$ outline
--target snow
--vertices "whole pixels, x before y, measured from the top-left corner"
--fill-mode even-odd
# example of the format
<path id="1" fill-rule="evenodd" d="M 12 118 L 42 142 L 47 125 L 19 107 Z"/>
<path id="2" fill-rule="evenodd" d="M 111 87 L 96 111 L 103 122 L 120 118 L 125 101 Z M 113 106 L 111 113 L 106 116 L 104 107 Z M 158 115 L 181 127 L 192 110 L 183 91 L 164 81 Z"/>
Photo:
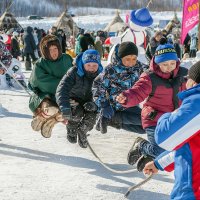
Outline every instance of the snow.
<path id="1" fill-rule="evenodd" d="M 72 18 L 77 24 L 78 26 L 87 30 L 97 30 L 104 29 L 109 22 L 113 20 L 116 11 L 112 9 L 99 9 L 101 14 L 102 15 L 97 14 L 93 15 L 79 16 L 78 15 Z M 20 18 L 16 18 L 23 28 L 24 28 L 28 26 L 43 28 L 45 30 L 47 30 L 51 28 L 56 22 L 58 18 L 57 17 L 45 18 L 41 20 L 27 20 L 29 19 L 22 17 L 18 17 Z M 159 20 L 171 20 L 174 16 L 174 12 L 170 11 L 171 12 L 151 12 L 152 17 L 154 21 L 154 25 L 158 24 Z M 121 11 L 120 15 L 123 20 L 125 21 L 125 16 L 131 11 Z M 182 13 L 177 11 L 177 15 L 180 20 L 182 17 Z M 95 8 L 90 8 L 91 12 Z"/>
<path id="2" fill-rule="evenodd" d="M 110 172 L 102 166 L 88 149 L 82 149 L 76 144 L 70 144 L 66 139 L 66 130 L 64 124 L 57 124 L 53 130 L 52 137 L 48 139 L 42 137 L 40 133 L 32 130 L 30 125 L 32 117 L 32 114 L 28 107 L 29 96 L 24 90 L 0 90 L 0 119 L 1 123 L 0 142 L 0 181 L 1 179 L 0 194 L 1 200 L 56 200 L 83 200 L 102 200 L 106 199 L 111 200 L 119 200 L 124 199 L 124 194 L 130 186 L 137 184 L 145 178 L 143 174 L 136 172 L 128 174 L 117 174 Z M 133 168 L 127 164 L 126 156 L 137 134 L 115 129 L 109 127 L 108 134 L 101 134 L 94 129 L 90 132 L 89 141 L 91 145 L 100 158 L 112 168 L 116 170 L 127 170 Z M 129 195 L 128 199 L 142 200 L 164 200 L 168 199 L 173 186 L 173 173 L 166 173 L 162 172 L 154 176 L 152 180 Z M 26 72 L 25 75 L 28 79 L 30 72 Z M 23 72 L 24 70 L 24 62 L 23 64 Z"/>
<path id="3" fill-rule="evenodd" d="M 124 195 L 129 187 L 142 181 L 145 177 L 142 173 L 135 172 L 128 174 L 117 174 L 110 172 L 102 166 L 88 149 L 82 149 L 76 144 L 70 144 L 66 139 L 66 127 L 62 124 L 57 124 L 53 130 L 52 137 L 48 139 L 42 137 L 40 133 L 32 130 L 30 125 L 32 117 L 32 114 L 28 107 L 29 95 L 24 91 L 5 88 L 0 90 L 0 120 L 1 124 L 0 139 L 0 179 L 1 183 L 0 190 L 0 200 L 83 200 L 81 199 L 89 200 L 120 200 L 124 199 Z M 126 131 L 113 129 L 109 127 L 107 134 L 101 134 L 94 129 L 90 132 L 89 141 L 91 145 L 100 158 L 112 168 L 116 170 L 125 170 L 132 169 L 132 166 L 128 165 L 126 160 L 128 152 L 138 134 L 132 133 Z M 169 193 L 172 189 L 174 181 L 173 173 L 159 172 L 159 174 L 154 176 L 151 180 L 140 188 L 130 193 L 128 199 L 141 200 L 165 200 L 170 199 Z M 97 30 L 105 25 L 113 19 L 113 15 L 105 15 L 78 16 L 73 19 L 83 28 L 91 27 Z M 47 30 L 54 24 L 57 18 L 46 18 L 43 20 L 38 20 L 30 21 L 24 18 L 17 18 L 23 27 L 30 25 L 39 27 Z M 160 19 L 172 19 L 173 12 L 152 13 L 155 24 Z M 140 53 L 139 60 L 145 60 L 143 49 L 140 47 Z M 26 72 L 22 62 L 22 69 L 27 80 L 30 76 L 30 72 Z M 125 13 L 122 13 L 122 18 L 125 19 Z M 181 19 L 181 13 L 177 14 Z M 141 136 L 146 138 L 146 135 Z"/>

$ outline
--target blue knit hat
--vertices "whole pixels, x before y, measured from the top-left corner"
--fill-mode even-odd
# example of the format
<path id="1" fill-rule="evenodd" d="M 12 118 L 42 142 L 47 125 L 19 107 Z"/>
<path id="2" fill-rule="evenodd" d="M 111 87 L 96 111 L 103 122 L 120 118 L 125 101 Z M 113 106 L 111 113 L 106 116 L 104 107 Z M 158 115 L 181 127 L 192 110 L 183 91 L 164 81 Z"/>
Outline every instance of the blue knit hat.
<path id="1" fill-rule="evenodd" d="M 97 51 L 93 49 L 88 49 L 90 50 L 87 50 L 83 53 L 82 58 L 83 65 L 84 64 L 92 62 L 99 64 L 100 64 L 100 56 L 98 52 L 99 51 Z"/>
<path id="2" fill-rule="evenodd" d="M 164 45 L 159 45 L 156 49 L 155 55 L 155 59 L 154 60 L 156 64 L 170 60 L 176 60 L 177 62 L 178 58 L 175 48 L 174 50 L 174 46 L 170 44 L 162 44 Z"/>
<path id="3" fill-rule="evenodd" d="M 142 26 L 144 27 L 149 26 L 153 23 L 153 20 L 150 14 L 148 9 L 146 8 L 140 8 L 142 9 L 133 10 L 130 14 L 130 18 L 131 22 L 132 22 L 137 25 Z"/>

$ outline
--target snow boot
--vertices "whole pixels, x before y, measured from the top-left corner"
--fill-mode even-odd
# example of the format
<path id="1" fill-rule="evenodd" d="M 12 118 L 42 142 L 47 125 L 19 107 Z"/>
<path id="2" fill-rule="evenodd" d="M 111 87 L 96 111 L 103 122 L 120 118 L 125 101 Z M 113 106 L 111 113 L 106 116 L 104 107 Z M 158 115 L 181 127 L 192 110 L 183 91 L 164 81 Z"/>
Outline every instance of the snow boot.
<path id="1" fill-rule="evenodd" d="M 31 71 L 32 70 L 32 66 L 31 61 L 25 61 L 25 67 L 26 71 Z"/>
<path id="2" fill-rule="evenodd" d="M 50 138 L 51 136 L 52 130 L 56 123 L 57 125 L 58 121 L 56 119 L 56 115 L 53 116 L 46 120 L 46 122 L 42 125 L 41 130 L 41 132 L 42 136 L 46 138 Z M 60 115 L 58 112 L 57 115 Z"/>
<path id="3" fill-rule="evenodd" d="M 67 140 L 71 143 L 77 143 L 77 130 L 75 129 L 71 129 L 67 127 Z"/>
<path id="4" fill-rule="evenodd" d="M 127 157 L 127 160 L 130 165 L 134 165 L 137 161 L 142 155 L 141 150 L 140 152 L 140 147 L 141 143 L 145 142 L 146 140 L 140 137 L 137 137 L 133 144 L 133 145 L 130 150 Z"/>
<path id="5" fill-rule="evenodd" d="M 85 132 L 83 131 L 85 130 L 78 129 L 78 143 L 81 148 L 87 148 L 88 142 L 87 140 L 87 136 Z"/>
<path id="6" fill-rule="evenodd" d="M 32 129 L 35 131 L 40 131 L 42 126 L 46 121 L 46 120 L 43 116 L 37 115 L 39 116 L 35 116 L 32 121 L 31 124 Z"/>
<path id="7" fill-rule="evenodd" d="M 136 165 L 138 172 L 142 172 L 144 168 L 147 163 L 152 161 L 155 159 L 151 156 L 147 155 L 148 156 L 143 155 L 138 159 L 137 163 L 137 167 Z"/>

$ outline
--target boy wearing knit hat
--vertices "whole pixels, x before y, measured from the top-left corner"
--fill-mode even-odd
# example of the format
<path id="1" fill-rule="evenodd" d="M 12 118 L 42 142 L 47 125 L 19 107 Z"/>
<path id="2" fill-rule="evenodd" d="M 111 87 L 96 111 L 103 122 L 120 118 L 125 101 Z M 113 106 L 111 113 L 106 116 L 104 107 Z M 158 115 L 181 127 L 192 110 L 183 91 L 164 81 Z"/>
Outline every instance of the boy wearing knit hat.
<path id="1" fill-rule="evenodd" d="M 145 133 L 141 125 L 141 110 L 138 105 L 128 109 L 124 109 L 115 99 L 121 92 L 128 89 L 132 87 L 139 78 L 140 74 L 148 67 L 139 61 L 137 60 L 138 52 L 138 48 L 134 43 L 130 42 L 124 42 L 116 46 L 111 62 L 111 64 L 104 68 L 104 72 L 97 77 L 94 82 L 93 87 L 93 96 L 96 103 L 100 112 L 96 128 L 98 130 L 102 133 L 107 133 L 107 126 L 109 125 L 119 129 L 120 128 L 131 131 L 139 133 Z"/>
<path id="2" fill-rule="evenodd" d="M 90 49 L 82 53 L 77 56 L 76 61 L 76 65 L 70 69 L 60 82 L 57 89 L 56 96 L 57 105 L 58 104 L 62 114 L 63 118 L 68 121 L 67 128 L 67 140 L 71 143 L 79 143 L 80 147 L 87 148 L 87 132 L 93 129 L 96 121 L 96 113 L 97 107 L 95 103 L 93 103 L 92 92 L 91 88 L 92 88 L 93 81 L 97 76 L 98 74 L 102 72 L 103 68 L 100 61 L 100 55 L 96 50 Z"/>
<path id="3" fill-rule="evenodd" d="M 164 150 L 158 146 L 155 142 L 154 134 L 158 119 L 160 118 L 160 116 L 167 112 L 171 112 L 180 106 L 180 102 L 176 96 L 178 92 L 185 89 L 185 82 L 183 77 L 187 74 L 187 69 L 180 67 L 180 63 L 173 45 L 168 44 L 158 45 L 154 57 L 151 61 L 149 71 L 145 72 L 141 75 L 139 79 L 132 88 L 120 94 L 116 99 L 123 107 L 128 108 L 138 104 L 145 100 L 142 110 L 142 124 L 144 129 L 147 134 L 148 141 L 140 137 L 137 138 L 129 152 L 128 157 L 128 162 L 132 165 L 138 162 L 139 171 L 141 170 L 140 165 L 144 163 L 146 157 L 150 156 L 154 158 L 161 154 Z"/>
<path id="4" fill-rule="evenodd" d="M 194 200 L 200 199 L 200 183 L 199 179 L 200 169 L 200 162 L 199 158 L 200 150 L 200 108 L 199 104 L 200 98 L 200 61 L 199 61 L 190 68 L 188 73 L 186 86 L 187 90 L 179 93 L 178 96 L 182 103 L 178 109 L 171 113 L 166 113 L 158 120 L 158 124 L 156 128 L 155 135 L 155 140 L 158 145 L 171 153 L 165 152 L 159 156 L 156 160 L 146 164 L 144 171 L 145 174 L 156 173 L 160 170 L 170 171 L 174 170 L 175 178 L 175 184 L 173 190 L 171 194 L 171 199 L 187 199 Z"/>
<path id="5" fill-rule="evenodd" d="M 41 40 L 40 47 L 41 52 L 42 56 L 35 64 L 29 80 L 29 88 L 33 91 L 33 95 L 30 98 L 29 107 L 33 113 L 33 119 L 31 125 L 34 131 L 41 131 L 42 136 L 47 138 L 51 137 L 51 133 L 54 126 L 58 121 L 63 121 L 57 105 L 55 97 L 56 89 L 60 81 L 64 75 L 72 65 L 72 58 L 66 54 L 62 54 L 61 46 L 59 41 L 57 37 L 53 35 L 47 35 Z"/>

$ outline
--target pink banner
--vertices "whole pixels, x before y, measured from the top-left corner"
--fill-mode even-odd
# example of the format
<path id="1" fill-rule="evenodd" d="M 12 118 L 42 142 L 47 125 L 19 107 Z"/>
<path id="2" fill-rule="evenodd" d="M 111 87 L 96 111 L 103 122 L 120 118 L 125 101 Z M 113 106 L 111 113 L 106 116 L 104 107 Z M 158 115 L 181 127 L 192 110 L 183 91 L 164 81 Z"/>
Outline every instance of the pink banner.
<path id="1" fill-rule="evenodd" d="M 199 0 L 184 0 L 183 11 L 182 27 L 181 42 L 183 44 L 185 38 L 188 32 L 197 24 L 198 24 L 199 20 Z"/>

